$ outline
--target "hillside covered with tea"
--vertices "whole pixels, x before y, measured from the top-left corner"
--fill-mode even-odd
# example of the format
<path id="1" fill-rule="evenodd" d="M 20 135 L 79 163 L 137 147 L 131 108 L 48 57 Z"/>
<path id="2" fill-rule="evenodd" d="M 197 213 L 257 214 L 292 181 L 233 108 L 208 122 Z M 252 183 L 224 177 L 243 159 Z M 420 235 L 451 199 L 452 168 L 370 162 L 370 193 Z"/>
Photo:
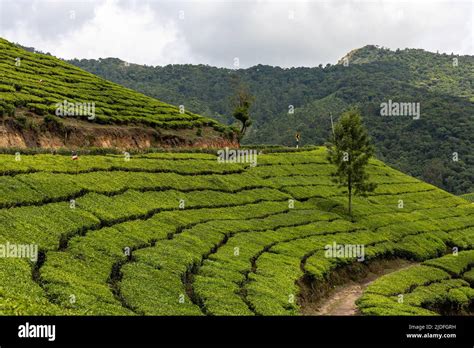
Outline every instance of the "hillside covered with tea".
<path id="1" fill-rule="evenodd" d="M 100 147 L 143 148 L 153 146 L 214 146 L 234 144 L 234 134 L 232 130 L 211 119 L 192 113 L 183 105 L 174 106 L 144 95 L 98 77 L 52 56 L 28 51 L 0 38 L 0 114 L 2 118 L 0 147 Z M 57 111 L 62 104 L 75 106 L 69 114 Z M 77 106 L 88 105 L 87 112 Z"/>
<path id="2" fill-rule="evenodd" d="M 245 163 L 220 163 L 213 153 L 150 153 L 126 157 L 119 155 L 82 155 L 76 160 L 60 155 L 0 155 L 0 243 L 35 244 L 39 249 L 39 259 L 0 258 L 0 315 L 300 315 L 304 309 L 303 293 L 309 288 L 322 289 L 330 283 L 333 272 L 357 265 L 362 268 L 379 260 L 405 259 L 415 264 L 409 268 L 383 276 L 370 285 L 358 302 L 361 313 L 371 315 L 403 315 L 472 314 L 473 292 L 474 204 L 393 169 L 378 160 L 371 160 L 368 170 L 371 180 L 379 185 L 367 198 L 354 198 L 353 217 L 346 215 L 347 196 L 331 181 L 332 166 L 326 161 L 326 148 L 319 148 L 311 151 L 259 153 L 255 166 Z M 342 245 L 352 244 L 365 246 L 364 260 L 357 260 L 353 257 L 328 257 L 324 248 L 335 243 Z M 404 295 L 404 303 L 398 301 L 398 295 Z"/>

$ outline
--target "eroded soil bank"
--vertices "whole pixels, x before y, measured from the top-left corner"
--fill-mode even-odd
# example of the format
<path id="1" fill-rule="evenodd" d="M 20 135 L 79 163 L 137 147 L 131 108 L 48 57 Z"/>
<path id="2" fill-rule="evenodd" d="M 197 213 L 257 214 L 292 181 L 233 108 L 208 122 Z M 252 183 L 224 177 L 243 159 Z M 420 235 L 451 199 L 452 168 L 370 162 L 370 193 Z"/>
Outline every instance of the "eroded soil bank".
<path id="1" fill-rule="evenodd" d="M 356 304 L 357 299 L 361 297 L 363 292 L 368 285 L 378 278 L 386 274 L 413 266 L 417 263 L 408 261 L 404 259 L 390 259 L 386 260 L 375 260 L 367 265 L 357 262 L 351 265 L 342 267 L 332 272 L 329 276 L 326 282 L 315 281 L 305 278 L 299 279 L 299 285 L 301 289 L 299 300 L 302 315 L 336 315 L 347 316 L 359 314 Z"/>
<path id="2" fill-rule="evenodd" d="M 215 131 L 212 127 L 204 126 L 198 129 L 156 129 L 149 127 L 137 125 L 105 125 L 77 120 L 72 118 L 63 118 L 55 122 L 45 122 L 45 118 L 20 109 L 17 117 L 8 117 L 1 120 L 0 125 L 0 148 L 46 148 L 50 149 L 67 148 L 75 149 L 86 147 L 127 149 L 146 149 L 152 147 L 214 148 L 235 147 L 239 146 L 237 139 L 229 139 L 222 133 Z"/>

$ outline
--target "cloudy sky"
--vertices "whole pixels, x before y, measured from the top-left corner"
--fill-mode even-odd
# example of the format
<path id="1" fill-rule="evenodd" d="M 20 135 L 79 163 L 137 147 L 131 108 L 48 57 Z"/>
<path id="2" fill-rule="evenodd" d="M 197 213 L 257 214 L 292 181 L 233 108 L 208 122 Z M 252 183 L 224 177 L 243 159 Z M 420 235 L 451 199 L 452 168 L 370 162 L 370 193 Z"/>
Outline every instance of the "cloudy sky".
<path id="1" fill-rule="evenodd" d="M 334 63 L 350 50 L 369 44 L 375 44 L 393 49 L 409 47 L 458 54 L 474 54 L 474 0 L 430 1 L 426 0 L 396 1 L 328 0 L 324 1 L 200 0 L 193 1 L 167 0 L 0 0 L 0 37 L 67 59 L 80 58 L 118 57 L 133 63 L 152 65 L 163 65 L 177 63 L 206 64 L 223 67 L 234 67 L 238 60 L 239 66 L 245 68 L 259 63 L 284 67 L 299 66 L 315 66 L 319 64 Z"/>

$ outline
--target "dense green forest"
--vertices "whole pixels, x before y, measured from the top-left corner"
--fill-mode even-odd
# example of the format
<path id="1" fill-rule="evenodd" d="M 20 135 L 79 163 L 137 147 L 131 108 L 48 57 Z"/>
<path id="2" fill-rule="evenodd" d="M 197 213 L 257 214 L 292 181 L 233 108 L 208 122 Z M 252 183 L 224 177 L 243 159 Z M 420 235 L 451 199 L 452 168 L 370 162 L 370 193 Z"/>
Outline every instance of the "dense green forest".
<path id="1" fill-rule="evenodd" d="M 244 139 L 244 143 L 295 145 L 294 133 L 301 132 L 301 144 L 323 144 L 331 133 L 330 113 L 336 121 L 341 113 L 349 107 L 355 105 L 361 109 L 367 127 L 375 143 L 378 158 L 398 169 L 457 194 L 474 191 L 474 157 L 472 153 L 474 128 L 474 90 L 473 86 L 474 68 L 474 57 L 432 53 L 417 49 L 409 49 L 393 51 L 375 46 L 366 46 L 350 52 L 338 64 L 307 68 L 284 68 L 259 65 L 246 69 L 233 70 L 202 65 L 170 65 L 163 67 L 142 66 L 128 63 L 116 58 L 93 60 L 72 60 L 71 63 L 95 74 L 169 103 L 177 105 L 185 104 L 187 110 L 208 116 L 228 124 L 232 123 L 230 100 L 233 93 L 231 77 L 237 75 L 256 98 L 251 109 L 253 124 Z M 404 103 L 420 103 L 420 119 L 407 116 L 380 116 L 381 103 L 390 101 Z"/>

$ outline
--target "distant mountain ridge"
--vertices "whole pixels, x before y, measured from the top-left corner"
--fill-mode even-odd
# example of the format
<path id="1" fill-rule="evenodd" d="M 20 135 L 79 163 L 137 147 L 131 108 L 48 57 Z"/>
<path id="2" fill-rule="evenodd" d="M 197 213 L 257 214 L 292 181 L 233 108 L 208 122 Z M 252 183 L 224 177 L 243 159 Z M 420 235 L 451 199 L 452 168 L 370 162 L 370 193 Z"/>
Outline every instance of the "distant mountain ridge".
<path id="1" fill-rule="evenodd" d="M 456 96 L 466 97 L 474 102 L 474 88 L 473 84 L 474 70 L 474 56 L 464 55 L 460 56 L 452 54 L 442 54 L 426 51 L 422 49 L 398 49 L 394 51 L 386 48 L 381 48 L 374 45 L 368 45 L 361 48 L 353 50 L 338 61 L 338 64 L 343 64 L 346 57 L 351 64 L 368 64 L 376 62 L 382 63 L 395 62 L 405 63 L 410 69 L 412 76 L 410 82 L 420 87 L 424 87 L 431 91 Z M 416 63 L 418 59 L 423 59 L 423 64 Z"/>
<path id="2" fill-rule="evenodd" d="M 418 49 L 390 50 L 372 45 L 368 45 L 347 53 L 348 64 L 344 67 L 342 58 L 338 64 L 310 68 L 304 67 L 287 69 L 262 65 L 236 70 L 200 65 L 172 65 L 157 67 L 128 64 L 116 57 L 97 60 L 71 60 L 70 63 L 110 80 L 172 104 L 184 104 L 190 110 L 229 124 L 233 123 L 229 101 L 232 91 L 230 75 L 236 75 L 247 85 L 256 98 L 252 110 L 254 124 L 244 139 L 245 144 L 255 143 L 295 145 L 294 134 L 301 132 L 301 144 L 323 144 L 330 134 L 330 113 L 336 119 L 341 112 L 353 105 L 359 106 L 365 116 L 364 120 L 375 143 L 378 157 L 398 169 L 457 194 L 474 191 L 474 158 L 472 154 L 474 127 L 474 57 L 432 53 Z M 421 115 L 419 121 L 408 117 L 380 117 L 380 104 L 389 101 L 406 103 L 420 102 Z M 458 161 L 451 160 L 455 151 L 458 155 Z"/>

